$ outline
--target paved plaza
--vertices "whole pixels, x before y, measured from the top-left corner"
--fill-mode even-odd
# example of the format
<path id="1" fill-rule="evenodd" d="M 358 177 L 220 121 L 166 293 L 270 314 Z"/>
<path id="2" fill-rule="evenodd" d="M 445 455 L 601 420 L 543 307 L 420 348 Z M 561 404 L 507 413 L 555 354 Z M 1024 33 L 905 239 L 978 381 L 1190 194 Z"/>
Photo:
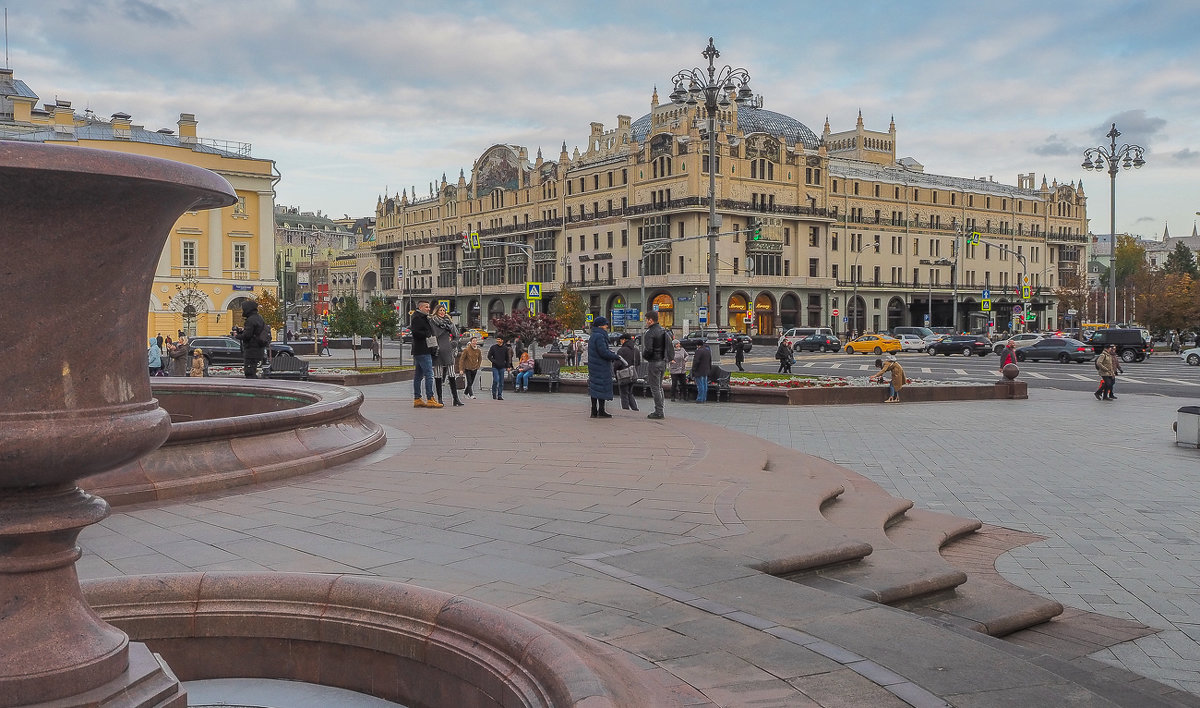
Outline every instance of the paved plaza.
<path id="1" fill-rule="evenodd" d="M 625 651 L 688 705 L 806 706 L 1200 705 L 1200 631 L 1194 606 L 1200 563 L 1196 550 L 1198 450 L 1175 447 L 1170 425 L 1182 399 L 1127 395 L 1108 405 L 1076 393 L 1034 390 L 1027 401 L 807 407 L 668 403 L 666 422 L 616 410 L 614 420 L 590 420 L 582 394 L 508 394 L 505 401 L 473 400 L 464 409 L 412 410 L 410 383 L 364 387 L 364 413 L 388 430 L 385 449 L 327 472 L 230 494 L 120 510 L 82 535 L 81 577 L 220 570 L 291 571 L 374 575 L 457 593 L 574 629 Z M 767 576 L 740 560 L 763 552 L 750 539 L 788 539 L 789 527 L 828 512 L 815 503 L 839 474 L 845 497 L 870 497 L 876 488 L 915 502 L 914 508 L 965 517 L 1045 537 L 1001 556 L 995 566 L 1010 582 L 1071 607 L 1138 622 L 1161 631 L 1078 658 L 1062 659 L 862 600 Z"/>

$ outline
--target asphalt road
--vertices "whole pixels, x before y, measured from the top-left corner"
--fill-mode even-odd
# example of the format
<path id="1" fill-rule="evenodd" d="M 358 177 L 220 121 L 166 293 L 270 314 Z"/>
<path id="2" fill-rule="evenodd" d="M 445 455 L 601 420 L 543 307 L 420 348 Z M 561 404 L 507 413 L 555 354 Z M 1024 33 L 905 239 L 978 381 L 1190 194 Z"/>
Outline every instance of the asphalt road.
<path id="1" fill-rule="evenodd" d="M 1181 398 L 1200 399 L 1200 367 L 1187 366 L 1177 355 L 1159 352 L 1142 362 L 1122 363 L 1125 373 L 1119 376 L 1114 390 L 1118 397 L 1123 392 Z M 961 355 L 933 356 L 924 353 L 908 352 L 896 355 L 909 378 L 941 380 L 992 381 L 998 378 L 999 358 L 995 355 L 965 357 Z M 1042 389 L 1087 392 L 1095 391 L 1099 380 L 1093 363 L 1021 362 L 1019 380 L 1025 380 L 1031 389 Z M 875 355 L 798 352 L 792 371 L 798 374 L 859 376 L 873 374 Z M 773 359 L 774 348 L 755 346 L 743 365 L 747 371 L 777 372 L 778 362 Z M 733 356 L 729 354 L 721 357 L 723 367 L 733 368 Z"/>

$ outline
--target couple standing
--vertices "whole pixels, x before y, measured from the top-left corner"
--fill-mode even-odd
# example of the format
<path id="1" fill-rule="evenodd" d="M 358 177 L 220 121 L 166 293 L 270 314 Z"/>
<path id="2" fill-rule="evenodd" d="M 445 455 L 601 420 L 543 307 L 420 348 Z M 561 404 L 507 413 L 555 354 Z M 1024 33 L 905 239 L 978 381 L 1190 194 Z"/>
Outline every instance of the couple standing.
<path id="1" fill-rule="evenodd" d="M 588 345 L 588 383 L 592 418 L 612 418 L 605 410 L 605 402 L 613 399 L 614 381 L 613 362 L 619 358 L 609 345 L 608 336 L 609 321 L 603 317 L 597 317 L 594 322 Z M 672 335 L 658 324 L 658 312 L 646 312 L 645 317 L 649 326 L 642 338 L 642 355 L 648 365 L 647 377 L 656 409 L 646 417 L 657 421 L 664 418 L 663 378 L 667 365 L 673 354 Z"/>

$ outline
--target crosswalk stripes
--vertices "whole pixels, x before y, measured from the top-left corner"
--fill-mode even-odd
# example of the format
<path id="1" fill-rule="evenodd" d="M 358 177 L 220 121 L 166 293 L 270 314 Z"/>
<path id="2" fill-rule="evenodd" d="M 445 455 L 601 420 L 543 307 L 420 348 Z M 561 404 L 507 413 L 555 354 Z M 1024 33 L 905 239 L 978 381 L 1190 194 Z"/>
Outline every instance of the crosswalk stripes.
<path id="1" fill-rule="evenodd" d="M 1021 372 L 1021 376 L 1022 376 L 1044 380 L 1048 380 L 1051 378 L 1041 373 L 1033 372 Z"/>
<path id="2" fill-rule="evenodd" d="M 968 375 L 968 372 L 962 369 L 953 369 L 953 370 L 956 374 L 964 376 Z"/>
<path id="3" fill-rule="evenodd" d="M 1080 374 L 1070 373 L 1066 375 L 1073 378 L 1079 380 L 1086 381 L 1090 381 L 1097 380 L 1097 376 L 1091 376 Z"/>
<path id="4" fill-rule="evenodd" d="M 1119 378 L 1120 381 L 1124 383 L 1145 384 L 1149 383 L 1149 382 L 1142 380 L 1121 375 Z"/>
<path id="5" fill-rule="evenodd" d="M 1168 378 L 1163 378 L 1160 380 L 1169 382 L 1174 383 L 1191 386 L 1200 386 L 1200 382 L 1192 381 L 1187 381 L 1178 379 Z M 1123 377 L 1122 376 L 1122 380 L 1130 380 Z"/>
<path id="6" fill-rule="evenodd" d="M 828 368 L 835 369 L 840 369 L 842 365 L 840 362 L 836 363 L 830 364 Z"/>

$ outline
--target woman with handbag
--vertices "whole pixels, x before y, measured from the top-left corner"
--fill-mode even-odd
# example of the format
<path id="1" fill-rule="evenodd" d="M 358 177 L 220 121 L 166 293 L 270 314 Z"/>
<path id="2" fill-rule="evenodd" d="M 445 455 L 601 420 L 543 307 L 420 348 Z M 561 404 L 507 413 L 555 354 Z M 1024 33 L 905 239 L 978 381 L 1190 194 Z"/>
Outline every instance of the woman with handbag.
<path id="1" fill-rule="evenodd" d="M 454 407 L 465 405 L 459 400 L 456 376 L 456 341 L 459 335 L 457 327 L 449 316 L 445 305 L 439 303 L 429 320 L 433 335 L 437 342 L 437 352 L 434 358 L 434 367 L 437 401 L 443 404 L 442 395 L 444 381 L 449 378 Z"/>
<path id="2" fill-rule="evenodd" d="M 637 378 L 637 368 L 641 363 L 642 357 L 635 344 L 635 339 L 633 335 L 625 333 L 620 336 L 620 345 L 617 353 L 619 358 L 614 364 L 616 368 L 616 379 L 620 393 L 622 409 L 639 411 L 633 391 Z"/>

